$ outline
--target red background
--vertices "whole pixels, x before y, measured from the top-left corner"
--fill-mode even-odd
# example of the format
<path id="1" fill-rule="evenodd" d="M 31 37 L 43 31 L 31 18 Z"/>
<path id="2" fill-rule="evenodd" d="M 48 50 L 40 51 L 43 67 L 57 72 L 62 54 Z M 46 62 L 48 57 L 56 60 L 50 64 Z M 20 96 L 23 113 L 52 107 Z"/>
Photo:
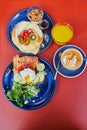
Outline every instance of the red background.
<path id="1" fill-rule="evenodd" d="M 86 69 L 83 74 L 78 77 L 73 79 L 69 79 L 58 75 L 57 80 L 57 90 L 54 96 L 50 102 L 45 106 L 44 107 L 37 110 L 31 111 L 27 111 L 21 110 L 15 107 L 9 102 L 8 101 L 4 95 L 2 89 L 2 85 L 0 85 L 0 130 L 87 130 L 87 83 L 86 85 L 87 79 L 87 69 Z M 2 84 L 2 76 L 5 69 L 10 62 L 11 62 L 14 55 L 19 54 L 10 46 L 6 33 L 7 25 L 9 21 L 13 14 L 20 10 L 34 5 L 38 5 L 42 7 L 53 19 L 55 23 L 62 22 L 67 22 L 71 24 L 73 26 L 74 30 L 74 36 L 70 43 L 78 46 L 82 48 L 87 55 L 87 0 L 5 0 L 7 1 L 0 2 L 0 8 L 1 12 L 0 19 L 1 26 L 0 33 L 1 31 L 0 48 L 0 84 Z M 52 59 L 55 52 L 59 47 L 59 46 L 54 43 L 52 43 L 52 45 L 45 51 L 38 55 L 44 58 L 53 66 Z"/>

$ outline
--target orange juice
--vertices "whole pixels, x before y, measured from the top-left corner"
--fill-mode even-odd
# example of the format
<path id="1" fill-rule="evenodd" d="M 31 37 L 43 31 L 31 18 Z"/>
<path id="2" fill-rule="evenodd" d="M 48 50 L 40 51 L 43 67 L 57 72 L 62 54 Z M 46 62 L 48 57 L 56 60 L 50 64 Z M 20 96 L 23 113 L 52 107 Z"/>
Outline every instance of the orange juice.
<path id="1" fill-rule="evenodd" d="M 68 42 L 72 39 L 73 35 L 73 30 L 71 26 L 69 24 L 65 23 L 60 23 L 62 24 L 57 24 L 53 27 L 52 32 L 52 36 L 54 40 L 57 44 L 62 45 Z"/>

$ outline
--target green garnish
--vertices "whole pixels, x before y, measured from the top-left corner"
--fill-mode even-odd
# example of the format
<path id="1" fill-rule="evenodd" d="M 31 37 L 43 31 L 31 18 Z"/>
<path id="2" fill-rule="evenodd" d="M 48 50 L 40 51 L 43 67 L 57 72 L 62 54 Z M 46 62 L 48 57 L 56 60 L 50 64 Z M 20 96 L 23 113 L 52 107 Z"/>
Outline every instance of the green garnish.
<path id="1" fill-rule="evenodd" d="M 24 101 L 25 101 L 32 98 L 33 97 L 37 96 L 37 94 L 38 94 L 40 90 L 39 87 L 36 86 L 32 84 L 27 85 L 23 85 L 15 81 L 14 82 L 12 89 L 10 89 L 7 93 L 7 95 L 11 101 L 15 101 L 16 102 L 18 106 L 23 107 L 24 105 Z"/>

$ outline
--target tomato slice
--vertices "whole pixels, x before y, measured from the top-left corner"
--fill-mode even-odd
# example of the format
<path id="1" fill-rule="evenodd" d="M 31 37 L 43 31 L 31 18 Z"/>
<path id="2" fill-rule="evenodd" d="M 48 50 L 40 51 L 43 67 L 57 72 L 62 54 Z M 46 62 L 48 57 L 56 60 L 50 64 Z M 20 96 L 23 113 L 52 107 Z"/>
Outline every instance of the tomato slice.
<path id="1" fill-rule="evenodd" d="M 28 29 L 30 30 L 25 30 L 19 35 L 23 38 L 24 38 L 31 34 L 32 33 L 33 33 L 32 29 Z"/>

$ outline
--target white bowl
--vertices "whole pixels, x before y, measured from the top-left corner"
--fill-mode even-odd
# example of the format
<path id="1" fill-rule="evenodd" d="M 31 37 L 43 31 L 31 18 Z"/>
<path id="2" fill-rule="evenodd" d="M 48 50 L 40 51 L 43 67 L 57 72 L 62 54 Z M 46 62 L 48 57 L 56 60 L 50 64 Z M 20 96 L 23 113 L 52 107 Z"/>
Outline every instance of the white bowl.
<path id="1" fill-rule="evenodd" d="M 27 16 L 29 20 L 29 21 L 33 22 L 38 23 L 43 19 L 43 11 L 40 7 L 36 6 L 33 6 L 30 8 L 29 9 L 27 12 Z M 40 16 L 41 14 L 41 18 L 39 18 Z M 31 14 L 32 17 L 30 17 Z M 36 20 L 33 19 L 38 19 Z M 38 11 L 38 12 L 37 13 L 37 11 Z"/>

